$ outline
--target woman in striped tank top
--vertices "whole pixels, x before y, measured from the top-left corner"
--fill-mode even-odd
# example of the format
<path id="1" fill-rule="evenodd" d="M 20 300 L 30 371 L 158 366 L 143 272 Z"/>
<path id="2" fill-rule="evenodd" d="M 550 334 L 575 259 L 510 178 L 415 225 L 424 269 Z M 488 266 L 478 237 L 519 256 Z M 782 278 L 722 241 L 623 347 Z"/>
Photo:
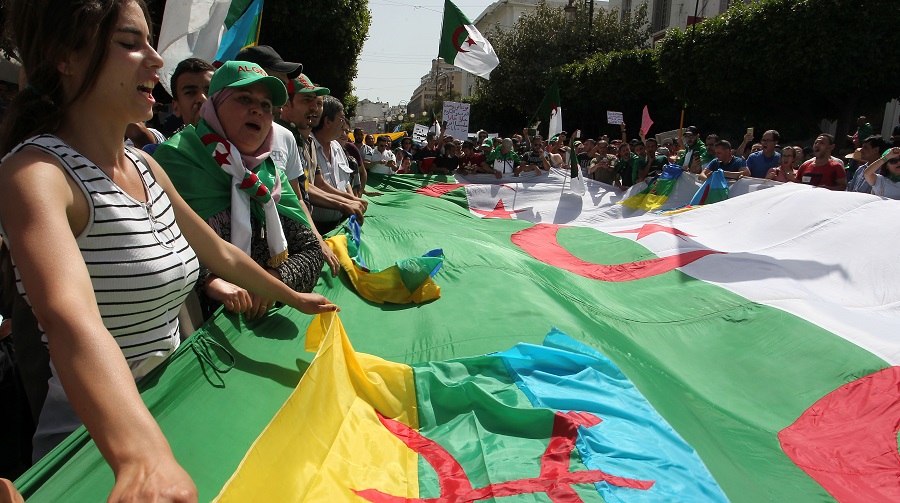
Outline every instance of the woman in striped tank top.
<path id="1" fill-rule="evenodd" d="M 337 309 L 321 295 L 297 293 L 265 272 L 245 252 L 222 240 L 186 205 L 159 164 L 123 148 L 125 126 L 150 118 L 154 102 L 151 93 L 163 62 L 151 45 L 147 10 L 142 0 L 15 0 L 5 3 L 7 32 L 16 46 L 29 84 L 8 108 L 0 141 L 0 153 L 7 154 L 0 167 L 0 224 L 14 264 L 19 291 L 29 303 L 44 332 L 54 367 L 34 446 L 75 429 L 68 421 L 71 409 L 85 425 L 116 475 L 110 501 L 196 501 L 196 486 L 175 459 L 166 440 L 138 394 L 135 381 L 159 363 L 178 346 L 177 310 L 196 279 L 199 259 L 218 276 L 241 287 L 311 314 Z"/>

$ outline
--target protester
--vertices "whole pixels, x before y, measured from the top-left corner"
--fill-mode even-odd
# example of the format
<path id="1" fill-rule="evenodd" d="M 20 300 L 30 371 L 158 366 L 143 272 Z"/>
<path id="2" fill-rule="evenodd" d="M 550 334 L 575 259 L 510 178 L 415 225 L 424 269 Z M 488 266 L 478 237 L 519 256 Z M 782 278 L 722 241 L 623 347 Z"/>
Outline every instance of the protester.
<path id="1" fill-rule="evenodd" d="M 170 82 L 173 97 L 172 106 L 174 114 L 181 119 L 184 125 L 196 125 L 199 119 L 199 113 L 201 105 L 208 100 L 210 82 L 215 69 L 210 63 L 197 58 L 188 58 L 178 63 L 172 75 Z"/>
<path id="2" fill-rule="evenodd" d="M 485 161 L 486 159 L 485 155 L 483 154 L 475 148 L 475 144 L 469 141 L 463 141 L 461 148 L 462 154 L 460 157 L 460 168 L 464 174 L 484 172 L 485 173 L 492 172 Z"/>
<path id="3" fill-rule="evenodd" d="M 833 137 L 829 134 L 820 134 L 816 139 L 813 146 L 814 158 L 807 161 L 801 165 L 792 181 L 827 188 L 831 190 L 844 190 L 847 185 L 847 181 L 843 165 L 832 158 L 831 153 L 835 146 Z"/>
<path id="4" fill-rule="evenodd" d="M 864 140 L 859 150 L 859 154 L 863 164 L 858 167 L 848 183 L 846 190 L 854 192 L 872 193 L 872 186 L 866 179 L 864 175 L 865 170 L 871 163 L 875 162 L 888 147 L 887 142 L 884 141 L 880 135 L 872 135 Z"/>
<path id="5" fill-rule="evenodd" d="M 883 156 L 869 164 L 864 171 L 865 180 L 872 186 L 872 193 L 879 196 L 894 199 L 900 199 L 900 147 L 894 147 L 884 152 Z"/>
<path id="6" fill-rule="evenodd" d="M 636 158 L 633 162 L 632 169 L 632 179 L 633 183 L 638 183 L 644 180 L 648 175 L 652 161 L 646 150 L 645 145 L 642 141 L 636 139 L 631 141 L 631 148 Z"/>
<path id="7" fill-rule="evenodd" d="M 324 259 L 319 239 L 311 227 L 308 211 L 288 184 L 283 163 L 295 162 L 299 173 L 299 155 L 290 133 L 278 157 L 274 156 L 275 133 L 272 124 L 274 106 L 283 105 L 288 97 L 283 83 L 275 77 L 266 76 L 260 67 L 249 62 L 231 61 L 218 68 L 211 81 L 210 98 L 201 108 L 196 128 L 187 128 L 158 148 L 154 156 L 170 176 L 175 187 L 194 211 L 204 219 L 219 237 L 241 248 L 272 275 L 294 290 L 309 293 L 315 285 Z M 228 311 L 243 313 L 250 321 L 261 317 L 274 305 L 274 300 L 253 294 L 211 273 L 202 261 L 197 291 L 210 316 L 222 303 Z M 247 173 L 255 174 L 261 185 L 253 187 L 250 195 L 237 188 Z M 229 151 L 232 147 L 240 153 L 240 158 L 215 155 L 219 150 Z M 271 196 L 269 202 L 257 195 L 263 185 Z"/>
<path id="8" fill-rule="evenodd" d="M 531 139 L 531 148 L 522 158 L 520 166 L 515 169 L 514 176 L 518 176 L 523 172 L 529 172 L 533 171 L 538 175 L 542 174 L 542 169 L 549 172 L 551 166 L 549 156 L 544 152 L 542 140 L 541 136 L 536 136 Z"/>
<path id="9" fill-rule="evenodd" d="M 370 147 L 364 143 L 365 134 L 362 128 L 357 127 L 353 129 L 353 142 L 361 156 L 364 158 L 370 152 Z"/>
<path id="10" fill-rule="evenodd" d="M 322 96 L 330 94 L 330 89 L 315 84 L 304 74 L 300 63 L 284 61 L 271 46 L 252 46 L 238 52 L 239 60 L 255 63 L 272 76 L 279 78 L 286 87 L 288 99 L 278 113 L 274 113 L 272 159 L 283 169 L 293 191 L 304 203 L 304 211 L 310 216 L 325 213 L 338 220 L 346 214 L 362 214 L 364 208 L 360 205 L 350 208 L 339 199 L 328 194 L 311 183 L 321 176 L 309 139 L 312 127 L 318 122 L 321 112 Z M 337 258 L 313 224 L 311 228 L 319 243 L 326 261 L 329 265 L 333 276 L 337 276 L 340 266 Z"/>
<path id="11" fill-rule="evenodd" d="M 698 133 L 698 128 L 694 126 L 690 126 L 683 134 L 684 150 L 679 153 L 675 163 L 680 166 L 686 171 L 698 174 L 702 171 L 702 164 L 707 163 L 712 160 L 712 154 L 708 153 L 703 143 L 697 141 Z M 623 179 L 623 186 L 625 184 Z"/>
<path id="12" fill-rule="evenodd" d="M 398 172 L 402 173 L 406 173 L 410 172 L 413 156 L 412 152 L 413 142 L 411 137 L 403 136 L 400 142 L 400 146 L 394 151 L 396 160 L 398 165 Z"/>
<path id="13" fill-rule="evenodd" d="M 482 142 L 481 140 L 479 147 L 482 153 L 485 157 L 489 155 L 494 149 L 494 141 L 490 138 L 485 138 Z"/>
<path id="14" fill-rule="evenodd" d="M 312 129 L 312 138 L 318 164 L 321 170 L 316 176 L 315 183 L 316 187 L 336 198 L 343 199 L 346 204 L 365 209 L 368 205 L 365 201 L 353 195 L 352 187 L 350 178 L 352 173 L 344 150 L 337 140 L 341 135 L 342 130 L 348 127 L 344 114 L 343 104 L 335 98 L 329 95 L 324 97 L 321 120 Z M 339 225 L 341 218 L 339 214 L 335 219 L 332 212 L 323 212 L 317 213 L 315 207 L 312 215 L 316 226 L 321 233 L 325 234 Z M 358 219 L 363 223 L 362 215 L 354 211 Z"/>
<path id="15" fill-rule="evenodd" d="M 635 182 L 636 169 L 642 169 L 640 158 L 631 151 L 630 143 L 624 142 L 618 145 L 617 160 L 615 164 L 615 169 L 620 181 L 622 187 L 626 188 L 632 186 Z"/>
<path id="16" fill-rule="evenodd" d="M 774 130 L 768 130 L 763 135 L 761 139 L 761 151 L 753 153 L 746 159 L 746 164 L 751 176 L 755 178 L 765 178 L 770 170 L 781 165 L 780 153 L 775 151 L 780 139 L 780 134 Z"/>
<path id="17" fill-rule="evenodd" d="M 614 157 L 608 155 L 602 155 L 593 159 L 590 164 L 588 175 L 593 180 L 610 185 L 621 187 L 621 185 L 618 181 L 618 177 L 613 163 Z"/>
<path id="18" fill-rule="evenodd" d="M 449 175 L 458 168 L 460 164 L 460 160 L 457 154 L 457 145 L 451 141 L 444 143 L 444 152 L 435 159 L 431 169 L 431 173 Z"/>
<path id="19" fill-rule="evenodd" d="M 797 154 L 793 147 L 784 147 L 780 155 L 781 165 L 777 167 L 770 168 L 766 175 L 766 179 L 782 182 L 787 182 L 795 178 L 795 159 Z"/>
<path id="20" fill-rule="evenodd" d="M 496 178 L 500 178 L 507 174 L 513 174 L 517 166 L 521 163 L 521 159 L 516 152 L 512 151 L 512 140 L 505 138 L 500 142 L 500 147 L 491 152 L 486 159 L 487 164 L 491 166 Z"/>
<path id="21" fill-rule="evenodd" d="M 364 166 L 364 158 L 354 143 L 350 141 L 348 128 L 343 128 L 338 141 L 343 147 L 346 155 L 351 166 L 351 171 L 355 174 L 351 183 L 355 196 L 360 197 L 364 192 L 364 184 L 361 178 L 362 173 L 368 174 L 368 170 Z"/>
<path id="22" fill-rule="evenodd" d="M 187 473 L 180 467 L 160 429 L 139 396 L 134 382 L 164 361 L 179 344 L 177 309 L 197 278 L 197 257 L 225 279 L 311 314 L 336 309 L 321 295 L 296 293 L 264 271 L 241 250 L 219 239 L 178 195 L 165 172 L 152 159 L 125 149 L 123 138 L 127 125 L 150 118 L 154 102 L 151 91 L 163 62 L 151 46 L 147 8 L 140 0 L 109 1 L 105 10 L 86 3 L 42 0 L 13 0 L 4 4 L 7 32 L 27 73 L 28 86 L 7 108 L 0 152 L 6 154 L 0 172 L 0 220 L 20 280 L 20 293 L 28 299 L 49 343 L 53 375 L 35 438 L 36 460 L 83 422 L 116 477 L 110 500 L 148 500 L 197 501 L 197 490 Z"/>
<path id="23" fill-rule="evenodd" d="M 749 176 L 750 172 L 743 158 L 739 157 L 733 155 L 731 143 L 725 140 L 717 140 L 713 147 L 716 157 L 707 166 L 699 176 L 700 180 L 705 180 L 715 171 L 720 169 L 725 172 L 738 173 L 742 176 Z"/>
<path id="24" fill-rule="evenodd" d="M 391 142 L 390 137 L 386 135 L 378 136 L 376 143 L 376 148 L 370 151 L 366 156 L 363 162 L 367 171 L 380 174 L 391 174 L 396 173 L 398 167 L 395 155 L 389 147 Z"/>
<path id="25" fill-rule="evenodd" d="M 848 135 L 847 139 L 852 143 L 854 147 L 859 148 L 865 140 L 874 134 L 874 129 L 865 116 L 860 116 L 857 120 L 857 131 L 852 136 Z"/>

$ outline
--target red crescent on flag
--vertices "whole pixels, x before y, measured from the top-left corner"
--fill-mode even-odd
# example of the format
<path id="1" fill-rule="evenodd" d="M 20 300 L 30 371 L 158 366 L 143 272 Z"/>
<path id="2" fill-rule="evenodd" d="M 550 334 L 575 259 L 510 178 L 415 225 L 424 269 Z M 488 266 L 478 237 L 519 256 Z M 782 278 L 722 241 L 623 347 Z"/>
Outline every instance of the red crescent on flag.
<path id="1" fill-rule="evenodd" d="M 850 382 L 829 393 L 812 405 L 792 424 L 777 434 L 783 451 L 790 459 L 839 501 L 900 501 L 900 456 L 898 452 L 897 430 L 900 423 L 900 367 L 892 366 Z"/>
<path id="2" fill-rule="evenodd" d="M 708 255 L 722 253 L 714 250 L 697 250 L 681 253 L 676 255 L 628 263 L 607 265 L 588 262 L 574 256 L 558 243 L 557 231 L 564 226 L 553 224 L 537 224 L 532 227 L 514 233 L 511 237 L 511 242 L 543 263 L 572 272 L 586 278 L 610 282 L 622 282 L 643 279 L 668 272 L 691 263 Z"/>
<path id="3" fill-rule="evenodd" d="M 462 26 L 457 27 L 452 36 L 452 42 L 457 51 L 462 53 L 469 52 L 469 51 L 462 49 L 461 44 L 459 40 L 459 35 L 464 32 L 468 33 L 464 25 L 460 25 Z"/>

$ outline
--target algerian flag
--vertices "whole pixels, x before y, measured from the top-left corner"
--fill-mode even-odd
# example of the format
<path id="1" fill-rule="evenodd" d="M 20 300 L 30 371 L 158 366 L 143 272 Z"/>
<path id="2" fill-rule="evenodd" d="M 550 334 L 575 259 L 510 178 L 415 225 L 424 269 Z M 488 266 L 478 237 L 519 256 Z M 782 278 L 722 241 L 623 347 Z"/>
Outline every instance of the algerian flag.
<path id="1" fill-rule="evenodd" d="M 438 55 L 448 63 L 488 80 L 491 72 L 499 64 L 499 60 L 491 45 L 451 0 L 446 0 L 440 46 Z"/>
<path id="2" fill-rule="evenodd" d="M 263 0 L 191 0 L 180 2 L 166 2 L 157 48 L 165 63 L 159 73 L 161 82 L 170 94 L 170 78 L 179 61 L 193 57 L 211 62 L 215 61 L 220 51 L 220 42 L 227 46 L 241 46 L 232 52 L 231 58 L 244 46 L 253 44 L 249 42 L 257 37 Z M 219 59 L 224 62 L 228 59 Z"/>
<path id="3" fill-rule="evenodd" d="M 562 109 L 560 104 L 560 100 L 558 84 L 554 81 L 538 108 L 535 118 L 539 118 L 542 121 L 547 121 L 548 125 L 548 139 L 562 132 Z"/>

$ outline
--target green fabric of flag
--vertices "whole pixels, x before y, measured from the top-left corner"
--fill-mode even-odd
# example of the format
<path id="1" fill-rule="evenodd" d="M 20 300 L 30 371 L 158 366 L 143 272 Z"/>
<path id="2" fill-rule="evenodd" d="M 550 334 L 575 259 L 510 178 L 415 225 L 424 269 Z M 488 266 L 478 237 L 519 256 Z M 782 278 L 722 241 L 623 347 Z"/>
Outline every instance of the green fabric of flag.
<path id="1" fill-rule="evenodd" d="M 474 74 L 487 79 L 494 68 L 499 64 L 499 60 L 491 45 L 455 4 L 449 0 L 445 0 L 443 23 L 438 56 L 442 58 L 448 63 Z"/>
<path id="2" fill-rule="evenodd" d="M 360 298 L 342 279 L 323 274 L 316 289 L 342 308 L 341 318 L 356 350 L 403 363 L 433 362 L 502 351 L 520 342 L 539 344 L 553 326 L 605 355 L 616 364 L 679 435 L 694 448 L 730 501 L 832 501 L 828 493 L 784 454 L 776 436 L 819 399 L 846 383 L 889 366 L 883 359 L 801 317 L 746 299 L 728 290 L 674 270 L 635 281 L 599 282 L 543 263 L 510 242 L 513 234 L 535 224 L 516 219 L 480 219 L 473 215 L 456 189 L 439 198 L 416 193 L 436 177 L 394 175 L 373 180 L 384 195 L 371 198 L 363 230 L 370 261 L 387 264 L 430 248 L 443 248 L 446 262 L 435 278 L 442 286 L 441 301 L 415 306 L 377 305 Z M 236 468 L 246 451 L 294 388 L 313 355 L 303 351 L 303 333 L 312 318 L 283 307 L 256 322 L 244 323 L 240 317 L 220 312 L 177 350 L 175 356 L 139 383 L 142 396 L 172 446 L 175 456 L 196 482 L 202 502 L 214 497 Z M 29 502 L 103 501 L 114 483 L 110 470 L 82 428 L 16 482 Z M 642 243 L 585 227 L 565 227 L 556 236 L 563 247 L 587 262 L 614 264 L 655 258 Z M 444 446 L 472 441 L 480 426 L 473 422 L 471 435 L 429 430 L 429 435 Z M 467 368 L 458 367 L 434 378 L 465 379 L 468 374 L 491 374 L 492 367 L 475 363 Z M 423 491 L 437 494 L 435 471 L 420 463 Z M 507 377 L 496 391 L 510 401 L 523 400 Z M 427 427 L 429 410 L 422 409 L 420 422 Z"/>
<path id="3" fill-rule="evenodd" d="M 214 160 L 214 143 L 205 146 L 201 138 L 212 132 L 202 119 L 196 128 L 190 125 L 158 147 L 152 156 L 164 168 L 181 196 L 201 218 L 207 219 L 231 206 L 231 194 L 232 176 L 224 171 Z M 282 188 L 281 197 L 276 206 L 279 213 L 287 217 L 310 226 L 305 214 L 283 171 L 275 166 L 269 157 L 254 170 L 260 180 L 271 190 L 275 183 L 275 176 L 279 177 Z M 260 223 L 265 221 L 262 207 L 254 201 L 251 205 L 251 212 Z"/>

